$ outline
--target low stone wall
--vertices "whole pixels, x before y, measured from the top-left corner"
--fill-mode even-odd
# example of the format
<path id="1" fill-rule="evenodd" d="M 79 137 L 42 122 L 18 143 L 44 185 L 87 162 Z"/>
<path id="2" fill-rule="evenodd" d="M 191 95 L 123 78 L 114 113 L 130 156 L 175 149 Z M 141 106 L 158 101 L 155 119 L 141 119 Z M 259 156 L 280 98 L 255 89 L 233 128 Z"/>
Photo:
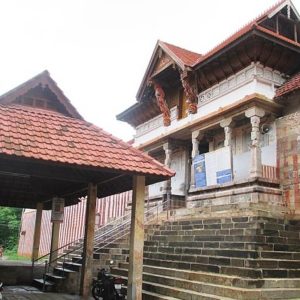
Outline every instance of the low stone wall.
<path id="1" fill-rule="evenodd" d="M 222 213 L 228 213 L 232 214 L 234 211 L 237 216 L 239 212 L 243 215 L 245 210 L 256 210 L 265 211 L 265 215 L 271 217 L 277 217 L 284 216 L 287 212 L 285 204 L 282 198 L 282 191 L 281 191 L 278 183 L 255 178 L 257 179 L 252 179 L 245 182 L 236 183 L 221 187 L 208 189 L 201 191 L 195 191 L 189 194 L 187 201 L 187 208 L 192 209 L 197 209 L 199 214 L 209 214 L 212 218 L 213 214 L 218 215 Z"/>
<path id="2" fill-rule="evenodd" d="M 32 283 L 32 268 L 31 264 L 19 262 L 15 262 L 3 261 L 4 262 L 0 262 L 0 282 L 3 282 L 5 286 L 6 285 L 31 285 Z M 35 267 L 35 271 L 34 273 L 36 277 L 37 275 L 42 276 L 42 275 L 44 271 L 44 266 L 37 266 L 39 267 Z"/>

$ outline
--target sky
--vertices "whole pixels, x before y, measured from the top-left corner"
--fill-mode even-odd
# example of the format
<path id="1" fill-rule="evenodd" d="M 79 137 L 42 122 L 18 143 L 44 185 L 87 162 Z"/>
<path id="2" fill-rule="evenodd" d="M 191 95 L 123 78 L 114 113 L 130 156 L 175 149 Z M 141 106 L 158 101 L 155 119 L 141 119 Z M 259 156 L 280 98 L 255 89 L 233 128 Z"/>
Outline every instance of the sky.
<path id="1" fill-rule="evenodd" d="M 130 125 L 116 120 L 116 115 L 135 103 L 136 94 L 158 39 L 198 53 L 204 54 L 268 8 L 277 2 L 272 0 L 120 0 L 10 0 L 0 2 L 1 17 L 0 22 L 1 41 L 0 70 L 0 95 L 47 69 L 52 77 L 84 118 L 123 140 L 130 140 L 135 131 Z M 294 5 L 300 12 L 300 0 L 293 0 Z"/>

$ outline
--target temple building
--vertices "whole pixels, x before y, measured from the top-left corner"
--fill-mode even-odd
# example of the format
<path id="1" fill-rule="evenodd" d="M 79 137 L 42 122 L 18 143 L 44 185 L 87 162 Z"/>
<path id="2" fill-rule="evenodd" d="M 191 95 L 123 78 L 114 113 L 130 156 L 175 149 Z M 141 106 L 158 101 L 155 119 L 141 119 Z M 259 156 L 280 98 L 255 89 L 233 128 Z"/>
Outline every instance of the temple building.
<path id="1" fill-rule="evenodd" d="M 230 209 L 240 205 L 244 208 L 252 205 L 276 211 L 281 210 L 283 205 L 291 212 L 295 213 L 300 210 L 298 169 L 299 149 L 299 117 L 299 99 L 296 95 L 299 87 L 299 75 L 300 67 L 299 42 L 300 38 L 299 15 L 292 3 L 288 1 L 282 1 L 254 20 L 206 54 L 198 54 L 161 41 L 157 43 L 138 91 L 136 103 L 117 116 L 118 120 L 130 123 L 136 130 L 133 144 L 176 171 L 176 176 L 168 182 L 155 184 L 149 188 L 149 199 L 157 199 L 168 196 L 177 207 L 180 203 L 184 207 L 201 207 L 211 210 Z M 286 124 L 294 120 L 293 129 Z M 293 180 L 290 173 L 292 169 L 294 173 Z"/>
<path id="2" fill-rule="evenodd" d="M 117 119 L 131 125 L 135 130 L 133 146 L 145 152 L 175 172 L 175 177 L 146 186 L 145 207 L 145 241 L 143 253 L 143 299 L 296 299 L 300 297 L 300 108 L 300 16 L 291 0 L 282 0 L 208 52 L 200 54 L 159 40 L 156 44 L 143 78 L 137 92 L 136 103 L 118 115 Z M 115 195 L 115 205 L 120 205 L 118 199 L 122 199 L 120 210 L 109 213 L 106 209 L 112 198 L 100 198 L 97 212 L 100 222 L 95 235 L 95 267 L 105 265 L 110 258 L 116 262 L 111 272 L 127 280 L 128 270 L 128 244 L 127 217 L 118 218 L 131 210 L 131 194 Z M 74 249 L 69 249 L 60 263 L 68 269 L 77 271 L 81 259 L 74 260 Z M 63 226 L 72 232 L 74 216 L 80 205 L 85 205 L 83 200 L 71 214 L 67 214 Z M 31 211 L 24 216 L 21 232 L 28 235 Z M 76 284 L 57 284 L 57 290 L 66 290 L 65 285 L 76 293 Z M 81 237 L 79 228 L 69 241 Z M 21 237 L 19 247 L 20 253 L 25 239 Z M 107 228 L 108 215 L 113 221 Z M 42 225 L 47 228 L 49 221 Z M 26 254 L 30 256 L 30 246 Z M 25 242 L 31 244 L 30 238 Z"/>

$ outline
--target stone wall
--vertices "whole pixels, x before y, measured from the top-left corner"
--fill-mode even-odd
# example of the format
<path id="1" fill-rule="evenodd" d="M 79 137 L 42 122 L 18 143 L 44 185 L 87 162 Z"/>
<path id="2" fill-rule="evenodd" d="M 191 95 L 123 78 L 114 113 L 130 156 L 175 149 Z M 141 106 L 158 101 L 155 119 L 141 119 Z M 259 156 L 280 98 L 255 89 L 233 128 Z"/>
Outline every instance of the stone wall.
<path id="1" fill-rule="evenodd" d="M 286 111 L 286 115 L 277 119 L 276 123 L 277 129 L 277 165 L 279 172 L 279 176 L 284 196 L 284 200 L 289 208 L 291 213 L 294 214 L 300 215 L 300 174 L 300 104 L 299 106 L 300 95 L 292 97 L 286 104 L 287 107 L 292 107 L 289 105 L 292 100 L 293 104 L 298 103 L 297 107 L 292 104 L 293 110 Z"/>

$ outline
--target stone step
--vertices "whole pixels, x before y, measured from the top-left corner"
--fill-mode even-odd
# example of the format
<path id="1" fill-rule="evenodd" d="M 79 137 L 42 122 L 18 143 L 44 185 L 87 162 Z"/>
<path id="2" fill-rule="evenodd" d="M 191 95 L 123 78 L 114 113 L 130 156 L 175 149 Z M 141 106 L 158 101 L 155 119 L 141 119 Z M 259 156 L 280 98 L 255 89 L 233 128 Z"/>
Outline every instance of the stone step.
<path id="1" fill-rule="evenodd" d="M 234 287 L 231 287 L 209 283 L 205 283 L 201 282 L 182 279 L 177 279 L 173 277 L 159 276 L 145 273 L 143 276 L 143 280 L 153 283 L 157 284 L 161 284 L 168 287 L 175 288 L 179 287 L 188 291 L 201 292 L 199 293 L 212 294 L 218 296 L 231 298 L 236 299 L 248 300 L 257 299 L 279 299 L 278 294 L 280 294 L 280 298 L 288 299 L 293 298 L 300 295 L 300 288 L 286 289 L 288 288 L 280 289 L 259 289 L 250 289 Z"/>
<path id="2" fill-rule="evenodd" d="M 300 260 L 283 260 L 264 258 L 266 259 L 258 258 L 233 257 L 223 256 L 217 256 L 215 255 L 211 256 L 199 254 L 176 254 L 164 253 L 144 252 L 144 258 L 154 259 L 161 260 L 165 260 L 179 262 L 202 263 L 211 265 L 226 266 L 251 267 L 249 268 L 262 268 L 275 269 L 273 268 L 282 269 L 300 269 Z"/>
<path id="3" fill-rule="evenodd" d="M 108 243 L 99 243 L 95 248 L 95 252 L 99 252 L 97 251 L 99 250 L 105 247 L 105 248 L 107 247 L 111 249 L 114 248 L 123 248 L 127 249 L 129 248 L 129 244 L 128 243 L 124 244 L 126 243 L 119 243 L 113 242 L 115 243 L 112 243 L 108 245 L 106 244 Z"/>
<path id="4" fill-rule="evenodd" d="M 76 271 L 66 268 L 60 267 L 55 267 L 53 271 L 54 275 L 65 276 L 69 273 L 75 273 Z"/>
<path id="5" fill-rule="evenodd" d="M 245 288 L 253 289 L 254 288 L 300 288 L 300 278 L 286 278 L 282 279 L 278 278 L 273 279 L 273 278 L 254 279 L 222 274 L 218 274 L 206 272 L 183 270 L 161 267 L 146 265 L 144 265 L 143 270 L 144 272 L 163 276 L 175 277 L 181 279 L 196 281 L 206 282 L 225 286 L 229 286 Z M 123 268 L 113 268 L 112 271 L 113 274 L 122 276 L 127 277 L 128 273 L 128 264 L 123 264 Z"/>
<path id="6" fill-rule="evenodd" d="M 46 291 L 50 291 L 54 288 L 55 284 L 53 281 L 41 279 L 33 279 L 33 285 L 42 290 Z"/>
<path id="7" fill-rule="evenodd" d="M 97 250 L 97 253 L 104 254 L 102 253 L 117 254 L 123 254 L 127 251 L 129 254 L 129 250 L 128 246 L 127 248 L 111 248 L 107 247 L 109 248 L 102 248 Z"/>
<path id="8" fill-rule="evenodd" d="M 183 225 L 165 224 L 159 227 L 151 228 L 144 229 L 146 234 L 152 234 L 156 232 L 169 231 L 190 231 L 204 229 L 238 229 L 247 228 L 251 229 L 258 228 L 268 230 L 276 230 L 292 232 L 299 234 L 300 226 L 296 226 L 287 224 L 280 224 L 271 222 L 259 221 L 253 221 L 249 222 L 240 222 L 236 223 L 232 222 L 227 222 L 211 223 L 203 224 L 200 222 L 196 224 L 187 224 Z"/>
<path id="9" fill-rule="evenodd" d="M 233 275 L 250 278 L 262 278 L 262 270 L 258 269 L 242 267 L 226 266 L 222 266 L 210 264 L 200 263 L 194 263 L 175 261 L 164 260 L 152 259 L 144 258 L 144 265 L 148 265 L 153 266 L 177 269 L 189 270 L 194 271 L 209 272 L 218 274 Z M 120 263 L 121 269 L 124 265 L 124 263 Z"/>
<path id="10" fill-rule="evenodd" d="M 226 218 L 228 217 L 213 218 L 209 217 L 205 218 L 205 216 L 201 216 L 201 218 L 195 218 L 195 216 L 192 220 L 189 215 L 188 217 L 190 219 L 183 219 L 176 221 L 166 221 L 165 220 L 164 225 L 184 225 L 199 224 L 222 223 L 232 223 L 251 222 L 256 221 L 254 222 L 274 223 L 282 225 L 293 226 L 298 228 L 299 230 L 300 226 L 300 220 L 291 220 L 281 219 L 264 216 L 248 216 L 236 217 Z M 159 225 L 148 225 L 149 227 L 154 226 L 154 227 Z"/>
<path id="11" fill-rule="evenodd" d="M 142 299 L 145 300 L 177 300 L 181 298 L 170 297 L 163 295 L 158 294 L 151 292 L 143 290 L 142 293 L 143 293 L 142 295 Z"/>
<path id="12" fill-rule="evenodd" d="M 145 247 L 149 247 L 153 246 L 157 247 L 159 245 L 165 245 L 169 244 L 173 246 L 177 243 L 180 247 L 185 245 L 185 243 L 197 242 L 220 242 L 220 243 L 225 242 L 236 242 L 243 243 L 245 242 L 258 243 L 264 246 L 265 249 L 273 249 L 275 244 L 280 244 L 275 246 L 279 247 L 282 245 L 292 245 L 286 248 L 291 248 L 299 249 L 300 244 L 298 240 L 282 237 L 251 236 L 240 235 L 232 236 L 218 235 L 216 236 L 191 236 L 185 237 L 181 236 L 177 237 L 172 237 L 168 239 L 152 239 L 148 241 L 145 241 Z M 199 247 L 201 244 L 199 243 Z"/>
<path id="13" fill-rule="evenodd" d="M 268 278 L 294 278 L 299 276 L 299 269 L 290 269 L 284 268 L 280 269 L 258 268 L 243 267 L 227 265 L 211 264 L 200 263 L 188 262 L 165 260 L 152 259 L 144 258 L 144 264 L 154 266 L 165 267 L 195 271 L 209 272 L 221 274 L 232 275 L 243 277 L 252 278 L 257 278 L 257 279 L 265 277 Z"/>
<path id="14" fill-rule="evenodd" d="M 78 271 L 76 272 L 80 271 L 80 270 L 82 266 L 82 264 L 73 262 L 66 262 L 62 264 L 64 265 L 63 266 L 68 269 L 75 271 Z"/>
<path id="15" fill-rule="evenodd" d="M 148 291 L 154 293 L 160 294 L 177 299 L 183 299 L 185 300 L 189 299 L 198 300 L 232 300 L 232 298 L 227 298 L 200 292 L 197 292 L 177 287 L 171 287 L 157 283 L 147 282 L 148 281 L 143 281 L 143 290 Z"/>
<path id="16" fill-rule="evenodd" d="M 175 231 L 158 231 L 148 236 L 148 240 L 161 241 L 175 241 L 179 240 L 186 241 L 198 240 L 195 238 L 199 237 L 200 238 L 204 236 L 206 237 L 211 236 L 257 236 L 259 237 L 262 236 L 266 238 L 272 238 L 276 237 L 283 241 L 287 241 L 291 240 L 296 244 L 300 244 L 300 239 L 299 232 L 274 230 L 256 229 L 252 229 L 246 228 L 248 229 L 207 229 L 197 230 Z"/>
<path id="17" fill-rule="evenodd" d="M 299 233 L 294 226 L 285 225 L 281 224 L 260 222 L 253 221 L 253 222 L 226 223 L 216 223 L 189 225 L 163 225 L 158 228 L 148 229 L 144 232 L 147 234 L 162 234 L 160 235 L 169 234 L 174 234 L 174 232 L 178 232 L 179 234 L 183 234 L 190 231 L 196 231 L 210 229 L 228 230 L 237 229 L 246 229 L 244 228 L 253 229 L 258 229 L 283 231 L 292 232 L 295 236 L 299 237 Z"/>
<path id="18" fill-rule="evenodd" d="M 250 242 L 238 241 L 238 237 L 235 241 L 198 241 L 196 236 L 195 240 L 187 241 L 183 241 L 178 239 L 177 241 L 150 241 L 154 243 L 148 243 L 150 242 L 145 243 L 145 250 L 152 251 L 156 247 L 169 247 L 178 248 L 182 247 L 197 248 L 216 248 L 240 250 L 244 249 L 245 250 L 258 250 L 275 251 L 300 252 L 300 244 L 290 244 L 272 243 Z M 155 247 L 153 248 L 146 248 L 148 247 Z"/>

